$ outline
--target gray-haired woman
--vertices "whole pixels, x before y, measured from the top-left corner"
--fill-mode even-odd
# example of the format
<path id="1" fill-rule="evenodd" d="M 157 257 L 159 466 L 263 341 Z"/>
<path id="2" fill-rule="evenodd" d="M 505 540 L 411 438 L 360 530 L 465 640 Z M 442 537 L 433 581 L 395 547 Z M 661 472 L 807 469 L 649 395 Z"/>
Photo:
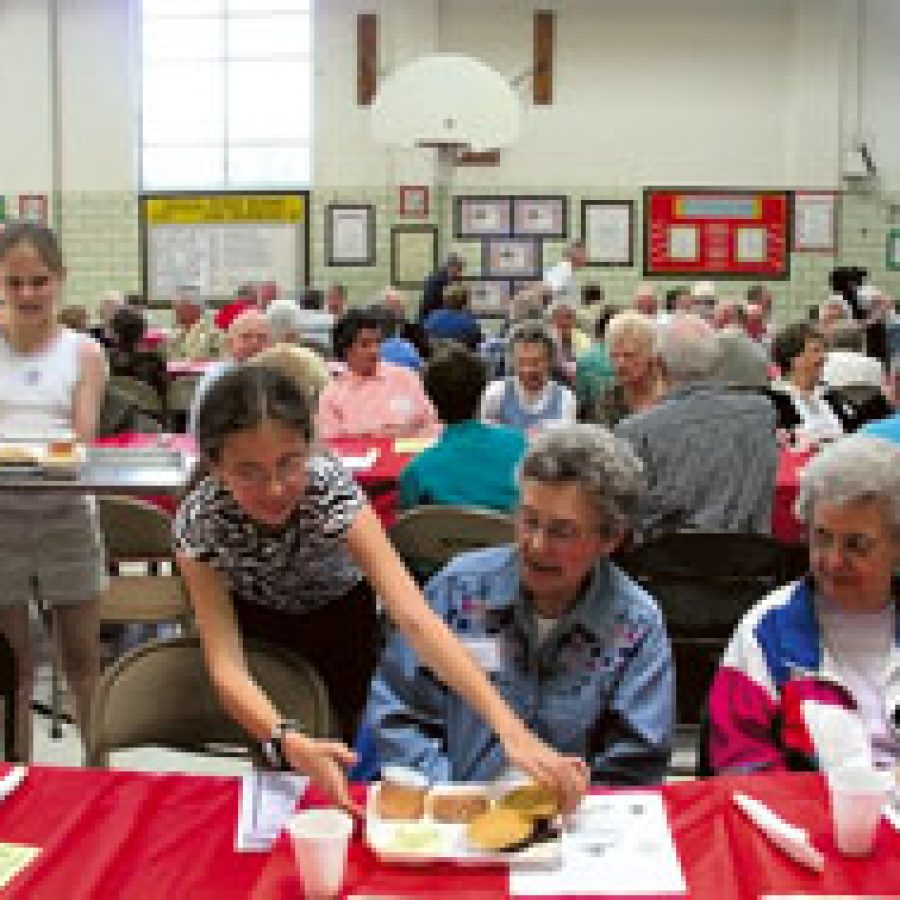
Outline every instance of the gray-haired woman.
<path id="1" fill-rule="evenodd" d="M 673 676 L 671 651 L 661 616 L 650 597 L 608 560 L 619 545 L 644 485 L 641 465 L 627 444 L 597 425 L 576 425 L 553 428 L 537 436 L 521 467 L 515 545 L 461 554 L 431 581 L 425 591 L 430 605 L 491 674 L 491 678 L 511 707 L 560 753 L 586 759 L 594 784 L 652 783 L 664 775 L 670 751 L 673 710 Z M 424 665 L 408 641 L 399 634 L 390 643 L 372 687 L 368 712 L 381 764 L 415 766 L 436 781 L 481 781 L 501 775 L 504 765 L 501 745 L 480 718 L 435 680 L 424 677 Z"/>
<path id="2" fill-rule="evenodd" d="M 900 561 L 900 448 L 882 439 L 862 435 L 842 438 L 813 460 L 803 475 L 796 512 L 809 525 L 810 575 L 773 593 L 752 610 L 739 625 L 715 679 L 710 698 L 711 726 L 710 761 L 716 771 L 817 768 L 823 762 L 806 726 L 802 708 L 808 702 L 840 707 L 857 717 L 869 737 L 874 763 L 893 767 L 900 759 L 900 634 L 897 611 L 900 600 L 896 575 Z"/>
<path id="3" fill-rule="evenodd" d="M 481 403 L 480 418 L 490 424 L 501 424 L 531 432 L 550 423 L 574 423 L 576 415 L 576 402 L 573 392 L 551 378 L 556 348 L 553 336 L 542 323 L 527 321 L 514 326 L 509 338 L 509 363 L 514 374 L 492 382 L 486 387 Z"/>

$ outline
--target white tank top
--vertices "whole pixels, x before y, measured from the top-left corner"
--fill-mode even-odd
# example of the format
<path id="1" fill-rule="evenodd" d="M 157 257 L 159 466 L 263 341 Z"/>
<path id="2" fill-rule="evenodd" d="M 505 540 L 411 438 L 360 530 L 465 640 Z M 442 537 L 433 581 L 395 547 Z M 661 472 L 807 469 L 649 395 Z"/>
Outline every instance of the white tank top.
<path id="1" fill-rule="evenodd" d="M 46 440 L 73 437 L 73 413 L 74 397 L 79 375 L 79 348 L 85 336 L 61 326 L 56 336 L 46 347 L 34 353 L 20 353 L 10 346 L 5 332 L 0 328 L 0 439 L 19 438 Z M 93 508 L 90 498 L 73 493 L 59 493 L 47 491 L 20 493 L 0 490 L 0 515 L 45 515 L 50 511 L 62 513 L 68 510 Z"/>
<path id="2" fill-rule="evenodd" d="M 37 438 L 42 439 L 71 437 L 73 430 L 73 402 L 79 375 L 79 350 L 83 336 L 62 326 L 56 336 L 46 347 L 34 353 L 20 353 L 12 348 L 4 331 L 0 330 L 0 438 Z"/>

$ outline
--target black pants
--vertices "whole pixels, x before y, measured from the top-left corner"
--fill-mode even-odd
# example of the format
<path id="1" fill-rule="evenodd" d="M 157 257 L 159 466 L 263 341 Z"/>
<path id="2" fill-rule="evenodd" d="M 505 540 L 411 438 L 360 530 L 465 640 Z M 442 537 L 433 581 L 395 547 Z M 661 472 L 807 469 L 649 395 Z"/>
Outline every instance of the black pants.
<path id="1" fill-rule="evenodd" d="M 367 698 L 379 650 L 379 642 L 374 593 L 368 582 L 362 580 L 340 598 L 316 610 L 306 613 L 292 613 L 239 602 L 234 605 L 241 633 L 285 648 L 307 660 L 320 674 L 326 685 L 332 707 L 337 717 L 342 739 L 351 745 Z"/>

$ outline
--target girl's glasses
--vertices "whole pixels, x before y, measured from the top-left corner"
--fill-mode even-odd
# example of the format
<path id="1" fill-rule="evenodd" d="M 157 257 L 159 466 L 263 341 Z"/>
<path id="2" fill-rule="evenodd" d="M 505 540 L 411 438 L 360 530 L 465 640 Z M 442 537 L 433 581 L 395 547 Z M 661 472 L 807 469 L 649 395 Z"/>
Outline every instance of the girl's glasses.
<path id="1" fill-rule="evenodd" d="M 247 465 L 239 466 L 232 470 L 231 474 L 234 479 L 249 488 L 259 490 L 267 488 L 273 481 L 283 486 L 296 486 L 304 481 L 306 474 L 306 467 L 307 461 L 305 456 L 300 457 L 289 457 L 282 460 L 277 464 L 273 474 L 263 467 Z"/>

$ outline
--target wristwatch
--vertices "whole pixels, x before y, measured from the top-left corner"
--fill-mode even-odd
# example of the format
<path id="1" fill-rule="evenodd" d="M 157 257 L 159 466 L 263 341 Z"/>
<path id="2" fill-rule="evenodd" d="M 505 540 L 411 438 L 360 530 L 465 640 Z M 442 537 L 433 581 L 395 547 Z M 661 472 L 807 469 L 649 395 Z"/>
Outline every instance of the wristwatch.
<path id="1" fill-rule="evenodd" d="M 278 771 L 289 771 L 291 767 L 283 748 L 285 735 L 289 732 L 303 732 L 301 724 L 294 720 L 284 719 L 277 721 L 268 740 L 262 742 L 261 747 L 263 756 L 272 768 Z"/>

